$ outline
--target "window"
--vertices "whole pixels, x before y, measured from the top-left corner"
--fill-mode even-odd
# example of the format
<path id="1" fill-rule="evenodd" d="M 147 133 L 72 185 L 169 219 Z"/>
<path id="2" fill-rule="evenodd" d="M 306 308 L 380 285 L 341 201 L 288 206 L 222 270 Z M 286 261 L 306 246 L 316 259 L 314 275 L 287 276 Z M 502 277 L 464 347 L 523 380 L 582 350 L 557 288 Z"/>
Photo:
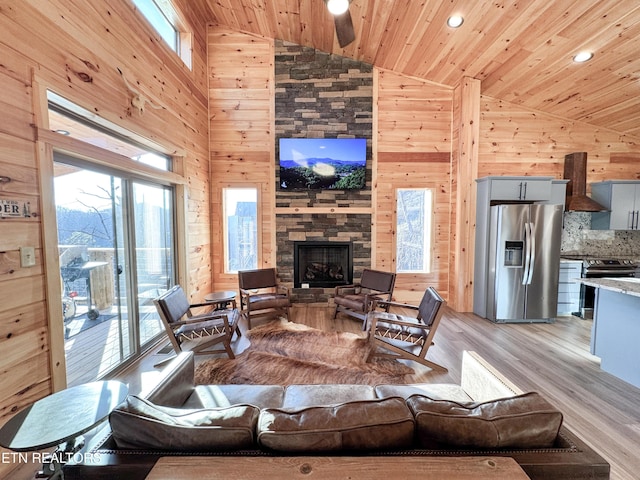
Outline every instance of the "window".
<path id="1" fill-rule="evenodd" d="M 396 222 L 396 253 L 397 263 L 396 268 L 397 272 L 428 273 L 431 268 L 431 259 L 433 203 L 432 190 L 423 188 L 419 189 L 397 189 Z"/>
<path id="2" fill-rule="evenodd" d="M 191 52 L 192 36 L 183 28 L 178 13 L 170 2 L 166 0 L 158 2 L 155 0 L 132 0 L 137 8 L 145 17 L 171 49 L 176 52 L 186 65 L 191 69 Z"/>
<path id="3" fill-rule="evenodd" d="M 164 330 L 152 300 L 175 283 L 174 195 L 172 187 L 149 184 L 133 178 L 125 172 L 121 175 L 105 173 L 99 167 L 58 152 L 54 152 L 54 183 L 61 275 L 67 373 L 67 384 L 72 385 L 94 381 L 152 344 Z"/>
<path id="4" fill-rule="evenodd" d="M 223 193 L 224 227 L 225 245 L 225 273 L 235 273 L 242 270 L 256 269 L 258 264 L 258 231 L 257 188 L 224 188 Z"/>
<path id="5" fill-rule="evenodd" d="M 177 30 L 164 13 L 158 6 L 154 0 L 133 0 L 136 6 L 170 47 L 173 51 L 178 52 L 179 44 L 179 38 Z"/>
<path id="6" fill-rule="evenodd" d="M 177 282 L 176 205 L 175 187 L 164 173 L 172 166 L 171 157 L 143 145 L 135 134 L 113 124 L 48 91 L 49 113 L 49 128 L 59 133 L 101 148 L 79 148 L 84 152 L 78 155 L 76 146 L 67 151 L 53 148 L 53 181 L 58 237 L 57 245 L 62 292 L 61 305 L 64 327 L 67 385 L 75 385 L 92 381 L 102 377 L 143 352 L 163 334 L 164 329 L 152 300 Z M 134 161 L 160 169 L 146 175 L 130 169 Z M 120 163 L 106 161 L 113 152 L 121 155 Z"/>
<path id="7" fill-rule="evenodd" d="M 170 171 L 173 167 L 171 157 L 162 153 L 158 150 L 153 150 L 148 140 L 97 116 L 96 115 L 53 92 L 47 91 L 49 127 L 56 132 L 113 152 L 118 153 L 136 161 L 164 171 Z M 158 145 L 158 149 L 163 148 Z"/>

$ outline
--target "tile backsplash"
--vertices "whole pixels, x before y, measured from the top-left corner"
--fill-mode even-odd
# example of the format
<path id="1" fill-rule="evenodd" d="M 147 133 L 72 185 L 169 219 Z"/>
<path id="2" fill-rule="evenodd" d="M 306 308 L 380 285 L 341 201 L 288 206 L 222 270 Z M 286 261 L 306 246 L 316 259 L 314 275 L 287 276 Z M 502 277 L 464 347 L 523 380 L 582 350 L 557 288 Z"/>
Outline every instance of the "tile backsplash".
<path id="1" fill-rule="evenodd" d="M 565 212 L 561 244 L 561 253 L 569 255 L 589 255 L 605 257 L 633 257 L 640 258 L 640 231 L 606 230 L 591 230 L 591 214 L 584 212 Z"/>

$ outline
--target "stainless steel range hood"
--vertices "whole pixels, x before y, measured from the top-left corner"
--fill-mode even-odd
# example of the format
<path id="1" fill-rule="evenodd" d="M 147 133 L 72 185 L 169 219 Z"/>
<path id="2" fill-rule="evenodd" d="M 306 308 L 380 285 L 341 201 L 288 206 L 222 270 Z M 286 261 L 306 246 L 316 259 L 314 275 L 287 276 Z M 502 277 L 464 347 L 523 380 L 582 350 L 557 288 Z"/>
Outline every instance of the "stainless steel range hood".
<path id="1" fill-rule="evenodd" d="M 566 196 L 565 211 L 592 212 L 598 212 L 607 211 L 609 210 L 586 195 L 587 152 L 575 152 L 565 156 L 564 165 L 564 179 L 569 180 L 566 189 Z"/>

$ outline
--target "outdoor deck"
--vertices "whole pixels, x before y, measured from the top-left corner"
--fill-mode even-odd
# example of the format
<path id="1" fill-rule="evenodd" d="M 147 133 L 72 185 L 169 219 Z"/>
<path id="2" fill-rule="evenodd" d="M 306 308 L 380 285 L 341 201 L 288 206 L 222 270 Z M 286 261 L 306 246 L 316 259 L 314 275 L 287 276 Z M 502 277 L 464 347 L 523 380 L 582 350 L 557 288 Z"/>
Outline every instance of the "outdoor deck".
<path id="1" fill-rule="evenodd" d="M 129 355 L 129 331 L 126 326 L 128 321 L 124 315 L 121 321 L 116 313 L 102 313 L 98 320 L 88 320 L 84 314 L 80 314 L 65 325 L 69 330 L 69 337 L 65 342 L 65 348 L 67 368 L 67 385 L 71 386 L 94 381 L 116 366 Z M 145 341 L 164 331 L 153 306 L 145 306 L 140 324 L 140 337 Z M 124 335 L 120 336 L 121 322 Z M 103 316 L 108 318 L 102 320 Z"/>

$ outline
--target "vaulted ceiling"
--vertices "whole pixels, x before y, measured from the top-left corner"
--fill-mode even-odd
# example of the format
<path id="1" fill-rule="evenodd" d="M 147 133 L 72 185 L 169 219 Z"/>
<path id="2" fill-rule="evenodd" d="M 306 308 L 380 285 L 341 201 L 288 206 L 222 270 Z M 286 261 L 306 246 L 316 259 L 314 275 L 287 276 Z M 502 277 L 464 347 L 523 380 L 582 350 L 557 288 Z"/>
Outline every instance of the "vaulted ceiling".
<path id="1" fill-rule="evenodd" d="M 334 32 L 334 23 L 322 0 L 201 0 L 211 22 L 235 29 L 292 42 L 368 62 L 376 66 L 454 87 L 465 76 L 482 80 L 482 94 L 537 110 L 584 122 L 640 137 L 640 2 L 636 0 L 351 0 L 350 11 L 355 26 L 356 40 L 344 49 L 339 47 Z M 572 56 L 583 50 L 593 51 L 594 59 L 582 64 L 573 63 Z M 456 30 L 446 26 L 447 17 L 455 13 L 464 16 L 464 24 Z"/>

